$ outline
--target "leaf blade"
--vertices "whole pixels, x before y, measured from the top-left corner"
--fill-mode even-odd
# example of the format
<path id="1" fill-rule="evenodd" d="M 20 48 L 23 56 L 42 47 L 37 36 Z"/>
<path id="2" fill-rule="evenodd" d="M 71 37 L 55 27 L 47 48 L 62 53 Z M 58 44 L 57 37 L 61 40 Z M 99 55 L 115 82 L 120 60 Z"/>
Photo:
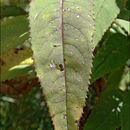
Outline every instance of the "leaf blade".
<path id="1" fill-rule="evenodd" d="M 32 43 L 32 47 L 34 54 L 35 63 L 37 74 L 40 79 L 48 105 L 50 109 L 50 113 L 56 130 L 67 130 L 67 129 L 71 130 L 78 129 L 78 122 L 81 116 L 83 107 L 85 102 L 86 92 L 88 88 L 89 75 L 91 70 L 92 58 L 92 38 L 94 27 L 93 29 L 92 4 L 91 0 L 85 1 L 86 0 L 81 1 L 75 0 L 67 1 L 60 1 L 55 0 L 49 1 L 45 0 L 44 3 L 42 0 L 32 2 L 30 12 L 31 31 Z M 88 5 L 88 10 L 84 7 L 84 5 Z"/>

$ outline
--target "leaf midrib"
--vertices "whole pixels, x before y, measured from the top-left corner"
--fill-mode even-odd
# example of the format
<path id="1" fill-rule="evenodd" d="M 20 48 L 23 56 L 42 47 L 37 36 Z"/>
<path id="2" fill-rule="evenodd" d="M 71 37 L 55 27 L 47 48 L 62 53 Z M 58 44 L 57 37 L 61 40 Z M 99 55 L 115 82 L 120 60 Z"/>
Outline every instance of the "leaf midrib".
<path id="1" fill-rule="evenodd" d="M 64 36 L 63 29 L 64 31 L 63 22 L 63 4 L 64 0 L 60 0 L 60 39 L 62 44 L 62 48 L 63 56 L 62 54 L 63 58 L 62 57 L 63 61 L 63 65 L 64 71 L 63 70 L 64 83 L 65 87 L 66 99 L 66 118 L 68 116 L 67 109 L 67 93 L 66 80 L 66 69 L 64 57 Z M 68 128 L 68 119 L 66 119 L 67 123 L 67 130 Z"/>

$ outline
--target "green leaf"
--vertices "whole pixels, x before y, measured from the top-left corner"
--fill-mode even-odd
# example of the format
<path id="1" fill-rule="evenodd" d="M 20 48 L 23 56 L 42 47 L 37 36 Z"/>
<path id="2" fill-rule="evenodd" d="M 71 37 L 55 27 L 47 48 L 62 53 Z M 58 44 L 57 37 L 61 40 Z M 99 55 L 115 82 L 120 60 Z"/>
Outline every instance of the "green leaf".
<path id="1" fill-rule="evenodd" d="M 0 53 L 4 53 L 11 49 L 15 48 L 19 45 L 24 43 L 23 42 L 29 38 L 28 25 L 28 23 L 27 16 L 16 16 L 18 17 L 14 17 L 10 19 L 6 19 L 6 21 L 2 21 L 1 26 L 1 30 L 0 34 L 1 40 L 1 48 Z"/>
<path id="2" fill-rule="evenodd" d="M 127 31 L 130 36 L 130 31 L 129 26 L 130 22 L 125 20 L 117 19 L 116 22 L 118 24 Z"/>
<path id="3" fill-rule="evenodd" d="M 124 68 L 126 67 L 122 66 L 121 66 L 112 71 L 107 78 L 107 88 L 101 96 L 98 101 L 89 117 L 87 123 L 86 121 L 85 129 L 83 130 L 102 130 L 116 130 L 116 128 L 120 128 L 121 124 L 121 115 L 123 111 L 122 110 L 124 105 L 123 101 L 124 95 L 128 94 L 127 93 L 119 90 L 121 83 L 124 78 L 124 76 L 123 76 L 125 73 Z M 127 114 L 128 116 L 128 113 Z M 96 117 L 98 118 L 95 118 Z"/>
<path id="4" fill-rule="evenodd" d="M 88 121 L 86 123 L 84 130 L 115 130 L 115 129 L 120 127 L 120 116 L 122 100 L 122 93 L 118 90 L 113 90 L 115 89 L 109 90 L 109 89 L 105 91 L 101 96 L 98 103 L 97 104 L 94 108 L 88 119 Z"/>
<path id="5" fill-rule="evenodd" d="M 117 0 L 94 0 L 94 6 L 95 4 L 94 8 L 95 16 L 96 27 L 96 31 L 94 37 L 94 41 L 95 47 L 98 43 L 102 38 L 102 37 L 106 31 L 110 26 L 119 13 L 120 11 L 120 10 L 117 3 L 116 4 Z"/>
<path id="6" fill-rule="evenodd" d="M 129 37 L 123 36 L 125 35 L 119 34 L 118 33 L 116 34 L 111 35 L 107 41 L 106 40 L 100 49 L 99 49 L 95 56 L 93 63 L 94 66 L 92 70 L 92 77 L 91 82 L 95 82 L 94 81 L 102 76 L 103 76 L 109 72 L 110 72 L 116 68 L 126 64 L 127 59 L 128 61 L 129 55 L 129 48 L 130 44 L 129 41 Z"/>
<path id="7" fill-rule="evenodd" d="M 2 6 L 4 7 L 0 7 L 1 12 L 0 17 L 1 18 L 10 16 L 14 16 L 27 14 L 24 9 L 20 8 L 21 7 L 11 6 Z"/>
<path id="8" fill-rule="evenodd" d="M 39 77 L 43 91 L 46 97 L 47 103 L 49 107 L 50 113 L 56 130 L 78 130 L 78 123 L 82 114 L 82 111 L 85 103 L 86 93 L 88 89 L 89 76 L 91 71 L 92 57 L 92 36 L 94 31 L 93 22 L 93 17 L 92 8 L 93 4 L 91 0 L 81 0 L 83 1 L 75 0 L 68 0 L 64 1 L 52 0 L 51 1 L 45 0 L 37 0 L 31 3 L 30 16 L 29 18 L 30 20 L 32 43 L 32 48 L 34 53 L 34 57 L 37 75 Z"/>
<path id="9" fill-rule="evenodd" d="M 130 112 L 130 101 L 129 103 L 130 99 L 130 91 L 126 93 L 123 99 L 123 105 L 121 115 L 121 120 L 122 128 L 121 126 L 122 130 L 129 130 L 130 128 L 130 120 L 129 116 Z"/>

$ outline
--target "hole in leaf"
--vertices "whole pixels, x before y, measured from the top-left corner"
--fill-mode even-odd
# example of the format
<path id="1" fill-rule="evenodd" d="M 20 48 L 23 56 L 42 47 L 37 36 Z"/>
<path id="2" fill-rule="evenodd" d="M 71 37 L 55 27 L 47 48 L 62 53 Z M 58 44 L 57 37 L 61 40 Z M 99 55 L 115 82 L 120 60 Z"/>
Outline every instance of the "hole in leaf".
<path id="1" fill-rule="evenodd" d="M 61 45 L 53 45 L 53 47 L 59 47 Z"/>
<path id="2" fill-rule="evenodd" d="M 64 71 L 64 68 L 62 64 L 59 64 L 60 71 Z"/>
<path id="3" fill-rule="evenodd" d="M 53 45 L 53 47 L 57 47 L 57 45 Z"/>

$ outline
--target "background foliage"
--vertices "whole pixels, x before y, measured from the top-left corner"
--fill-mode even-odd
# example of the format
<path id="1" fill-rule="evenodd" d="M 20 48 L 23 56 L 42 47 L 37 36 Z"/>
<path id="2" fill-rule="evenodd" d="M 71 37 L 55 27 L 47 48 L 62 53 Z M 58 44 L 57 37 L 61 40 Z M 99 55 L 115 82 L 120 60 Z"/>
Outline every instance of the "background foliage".
<path id="1" fill-rule="evenodd" d="M 94 53 L 95 57 L 94 57 L 92 73 L 91 84 L 89 88 L 88 98 L 86 101 L 86 105 L 83 116 L 80 122 L 80 129 L 91 130 L 121 130 L 129 130 L 129 124 L 130 120 L 129 116 L 130 104 L 129 106 L 130 92 L 129 70 L 130 64 L 130 50 L 130 40 L 129 23 L 130 19 L 129 17 L 130 7 L 129 0 L 94 0 L 95 4 L 94 8 L 95 14 L 95 24 L 96 30 L 94 38 L 94 46 L 95 44 Z M 1 52 L 0 60 L 1 70 L 0 103 L 1 101 L 0 108 L 0 128 L 3 130 L 27 130 L 35 129 L 40 130 L 49 130 L 53 129 L 51 121 L 45 101 L 37 79 L 35 75 L 32 57 L 32 53 L 30 47 L 30 43 L 28 23 L 28 15 L 29 1 L 25 0 L 1 0 L 0 3 L 1 14 L 0 18 L 1 26 L 1 45 L 0 54 Z"/>

